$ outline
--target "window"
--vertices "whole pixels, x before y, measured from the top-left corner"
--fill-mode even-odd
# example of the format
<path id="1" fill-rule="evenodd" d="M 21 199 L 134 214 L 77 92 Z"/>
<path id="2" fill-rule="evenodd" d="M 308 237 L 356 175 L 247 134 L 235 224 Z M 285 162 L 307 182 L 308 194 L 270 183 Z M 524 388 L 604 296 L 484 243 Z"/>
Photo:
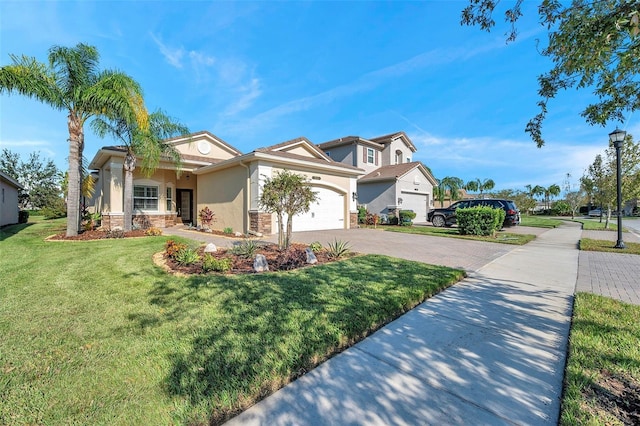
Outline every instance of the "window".
<path id="1" fill-rule="evenodd" d="M 366 162 L 372 164 L 374 163 L 374 149 L 370 148 L 367 148 L 367 157 Z"/>
<path id="2" fill-rule="evenodd" d="M 399 149 L 398 151 L 397 149 L 395 159 L 395 164 L 397 165 L 402 163 L 402 153 Z"/>
<path id="3" fill-rule="evenodd" d="M 171 187 L 167 187 L 166 190 L 166 210 L 167 212 L 171 212 L 172 210 L 172 189 Z"/>
<path id="4" fill-rule="evenodd" d="M 147 210 L 158 210 L 158 186 L 134 186 L 134 209 Z"/>

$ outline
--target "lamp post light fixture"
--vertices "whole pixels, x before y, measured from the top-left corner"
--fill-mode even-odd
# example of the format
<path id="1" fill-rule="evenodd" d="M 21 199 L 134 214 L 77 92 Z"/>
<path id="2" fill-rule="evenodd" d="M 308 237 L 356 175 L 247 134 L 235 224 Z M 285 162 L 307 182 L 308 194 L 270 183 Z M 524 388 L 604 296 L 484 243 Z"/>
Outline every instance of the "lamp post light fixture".
<path id="1" fill-rule="evenodd" d="M 610 141 L 616 149 L 616 168 L 617 180 L 616 184 L 617 194 L 617 240 L 615 248 L 624 249 L 625 247 L 622 236 L 622 210 L 621 187 L 621 162 L 620 153 L 624 140 L 626 136 L 626 132 L 617 128 L 609 135 Z"/>

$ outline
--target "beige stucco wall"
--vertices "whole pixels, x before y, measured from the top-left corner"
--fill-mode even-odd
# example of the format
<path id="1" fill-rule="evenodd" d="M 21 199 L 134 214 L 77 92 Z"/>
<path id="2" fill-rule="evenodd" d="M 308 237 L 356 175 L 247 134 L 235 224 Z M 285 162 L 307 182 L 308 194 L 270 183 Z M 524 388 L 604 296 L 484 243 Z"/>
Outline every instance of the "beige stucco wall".
<path id="1" fill-rule="evenodd" d="M 0 226 L 18 223 L 18 189 L 4 180 L 0 179 Z"/>
<path id="2" fill-rule="evenodd" d="M 133 185 L 158 186 L 158 210 L 146 212 L 152 214 L 163 214 L 169 212 L 175 212 L 176 189 L 191 189 L 196 190 L 197 178 L 189 172 L 183 172 L 178 179 L 175 170 L 158 169 L 149 177 L 145 176 L 138 167 L 133 173 Z M 124 205 L 124 172 L 121 158 L 113 157 L 99 171 L 99 177 L 92 203 L 98 211 L 105 213 L 123 213 Z M 172 202 L 171 209 L 167 211 L 167 187 L 172 188 Z"/>
<path id="3" fill-rule="evenodd" d="M 193 214 L 197 216 L 199 211 L 206 206 L 214 212 L 217 221 L 212 224 L 212 228 L 222 230 L 228 227 L 240 232 L 248 232 L 248 203 L 246 197 L 246 187 L 248 179 L 247 168 L 239 165 L 222 170 L 197 176 L 198 186 L 196 197 L 196 210 Z M 200 224 L 199 217 L 196 222 Z"/>
<path id="4" fill-rule="evenodd" d="M 182 142 L 175 145 L 176 149 L 183 154 L 191 155 L 201 157 L 211 158 L 213 160 L 225 160 L 236 156 L 229 148 L 221 144 L 207 135 L 200 135 L 195 137 L 189 142 Z M 209 152 L 201 150 L 201 148 L 208 148 Z"/>

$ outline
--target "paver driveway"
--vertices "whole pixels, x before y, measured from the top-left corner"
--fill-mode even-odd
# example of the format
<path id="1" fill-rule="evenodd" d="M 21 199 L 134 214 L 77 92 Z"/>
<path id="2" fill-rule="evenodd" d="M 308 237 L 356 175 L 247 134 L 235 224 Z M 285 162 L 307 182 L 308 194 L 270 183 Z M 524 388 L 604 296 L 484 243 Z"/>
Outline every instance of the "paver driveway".
<path id="1" fill-rule="evenodd" d="M 308 244 L 317 241 L 324 245 L 335 240 L 347 241 L 354 252 L 372 254 L 379 254 L 437 265 L 441 265 L 463 269 L 470 272 L 476 271 L 486 264 L 519 247 L 505 244 L 480 242 L 460 239 L 390 232 L 379 229 L 352 229 L 348 230 L 333 230 L 298 232 L 292 235 L 292 241 Z M 217 246 L 224 247 L 232 246 L 234 240 L 194 231 L 189 231 L 175 227 L 164 230 L 166 235 L 179 235 L 202 242 L 214 242 Z M 539 235 L 547 229 L 518 227 L 508 229 L 508 232 L 528 233 Z M 264 237 L 263 241 L 277 242 L 277 235 Z"/>

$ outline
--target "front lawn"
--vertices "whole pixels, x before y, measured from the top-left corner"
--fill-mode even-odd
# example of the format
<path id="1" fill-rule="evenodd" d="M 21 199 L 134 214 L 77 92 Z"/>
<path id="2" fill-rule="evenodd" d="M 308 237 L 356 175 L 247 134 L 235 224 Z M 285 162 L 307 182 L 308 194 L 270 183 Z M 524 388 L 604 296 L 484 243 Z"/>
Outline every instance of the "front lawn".
<path id="1" fill-rule="evenodd" d="M 609 298 L 587 293 L 578 293 L 575 299 L 560 421 L 561 426 L 632 424 L 640 424 L 640 306 L 626 304 Z"/>
<path id="2" fill-rule="evenodd" d="M 580 250 L 621 253 L 636 254 L 640 255 L 640 244 L 631 242 L 624 242 L 625 248 L 623 249 L 619 249 L 614 247 L 616 242 L 608 240 L 597 240 L 586 238 L 580 239 Z"/>
<path id="3" fill-rule="evenodd" d="M 379 256 L 363 256 L 287 273 L 271 273 L 236 276 L 207 275 L 184 278 L 168 275 L 152 263 L 152 255 L 162 250 L 167 237 L 154 237 L 76 242 L 45 242 L 44 237 L 62 231 L 65 221 L 38 221 L 0 230 L 0 336 L 0 424 L 98 424 L 121 425 L 158 424 L 218 424 L 424 300 L 462 278 L 464 271 Z"/>
<path id="4" fill-rule="evenodd" d="M 563 220 L 546 216 L 542 216 L 534 215 L 535 216 L 527 215 L 521 215 L 521 219 L 520 226 L 536 227 L 545 228 L 554 228 L 560 226 L 563 222 Z M 568 217 L 567 220 L 571 220 Z"/>
<path id="5" fill-rule="evenodd" d="M 378 227 L 387 231 L 405 233 L 456 238 L 488 242 L 509 244 L 518 245 L 523 245 L 535 239 L 535 235 L 527 234 L 520 234 L 504 232 L 499 232 L 496 237 L 467 235 L 461 235 L 456 228 L 444 227 L 440 228 L 428 225 L 429 226 L 387 226 L 383 225 Z"/>

